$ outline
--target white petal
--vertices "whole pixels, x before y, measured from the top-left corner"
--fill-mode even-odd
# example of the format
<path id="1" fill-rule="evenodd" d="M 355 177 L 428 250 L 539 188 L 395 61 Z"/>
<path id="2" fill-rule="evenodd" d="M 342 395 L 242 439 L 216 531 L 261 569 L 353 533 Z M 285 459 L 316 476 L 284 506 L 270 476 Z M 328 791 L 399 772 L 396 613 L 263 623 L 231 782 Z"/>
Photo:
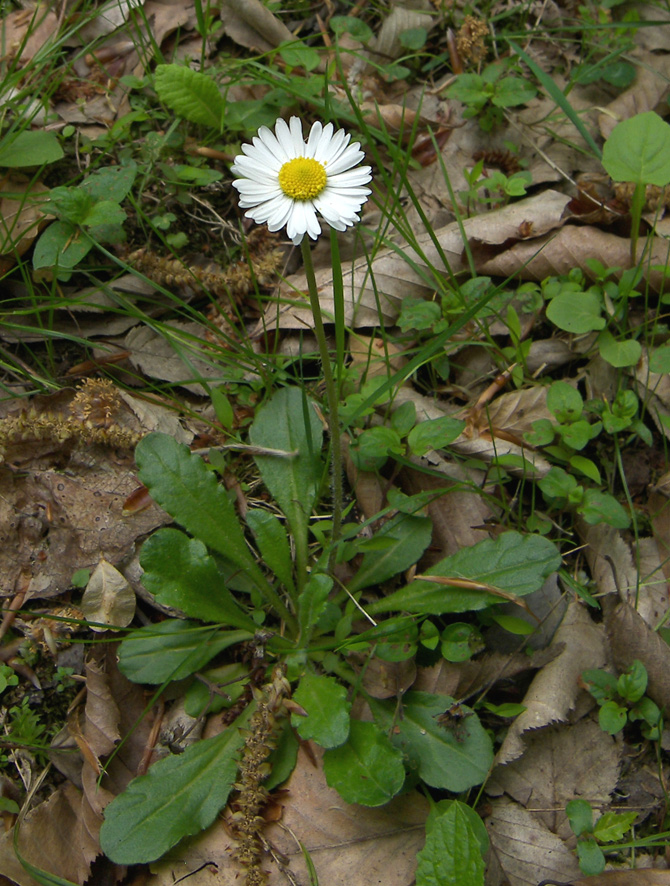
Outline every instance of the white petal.
<path id="1" fill-rule="evenodd" d="M 346 149 L 333 159 L 327 163 L 327 169 L 329 174 L 335 175 L 347 170 L 355 166 L 365 159 L 365 154 L 356 147 L 350 145 Z"/>
<path id="2" fill-rule="evenodd" d="M 333 188 L 344 189 L 352 187 L 359 187 L 367 184 L 372 179 L 370 167 L 360 167 L 336 174 L 327 176 L 327 186 Z"/>
<path id="3" fill-rule="evenodd" d="M 253 139 L 254 145 L 259 152 L 263 152 L 263 148 L 274 158 L 281 164 L 287 162 L 291 157 L 287 154 L 274 133 L 263 125 L 258 132 L 258 136 Z M 278 126 L 280 121 L 276 121 Z"/>
<path id="4" fill-rule="evenodd" d="M 282 118 L 278 119 L 275 128 L 276 136 L 283 153 L 289 160 L 301 156 L 301 146 L 304 144 L 302 138 L 302 124 L 298 118 L 292 116 L 290 128 Z"/>
<path id="5" fill-rule="evenodd" d="M 323 128 L 322 124 L 317 120 L 311 127 L 305 150 L 305 157 L 313 158 L 318 149 L 321 138 L 322 138 Z"/>
<path id="6" fill-rule="evenodd" d="M 234 174 L 255 180 L 266 181 L 278 181 L 278 171 L 271 170 L 269 167 L 250 157 L 240 155 L 236 158 L 231 170 Z"/>
<path id="7" fill-rule="evenodd" d="M 248 161 L 253 162 L 268 169 L 278 171 L 281 167 L 283 161 L 273 154 L 270 149 L 257 138 L 254 138 L 255 144 L 251 145 L 246 144 L 242 145 L 242 150 Z M 236 157 L 235 162 L 242 158 Z"/>
<path id="8" fill-rule="evenodd" d="M 328 139 L 322 138 L 319 144 L 315 157 L 317 159 L 325 165 L 333 162 L 346 147 L 351 136 L 343 130 L 339 130 Z"/>

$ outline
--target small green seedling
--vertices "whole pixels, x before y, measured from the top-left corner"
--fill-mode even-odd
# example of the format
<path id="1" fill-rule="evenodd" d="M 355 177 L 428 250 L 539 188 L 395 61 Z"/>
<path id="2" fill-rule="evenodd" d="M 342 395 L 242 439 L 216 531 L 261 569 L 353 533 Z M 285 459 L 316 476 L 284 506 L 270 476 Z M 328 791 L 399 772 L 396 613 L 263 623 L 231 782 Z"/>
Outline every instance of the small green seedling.
<path id="1" fill-rule="evenodd" d="M 599 722 L 602 729 L 612 735 L 619 733 L 628 723 L 640 721 L 642 734 L 646 740 L 659 741 L 663 726 L 661 711 L 655 703 L 645 695 L 648 679 L 646 668 L 639 660 L 635 660 L 626 672 L 617 677 L 603 670 L 587 670 L 581 675 L 588 689 L 599 705 Z"/>
<path id="2" fill-rule="evenodd" d="M 635 186 L 631 207 L 632 230 L 631 235 L 631 261 L 635 265 L 640 221 L 645 199 L 647 185 L 666 186 L 670 181 L 670 125 L 650 110 L 623 121 L 613 129 L 603 149 L 602 163 L 606 171 L 615 182 L 633 182 Z"/>
<path id="3" fill-rule="evenodd" d="M 510 65 L 508 61 L 496 61 L 485 68 L 481 74 L 467 73 L 458 75 L 455 82 L 446 90 L 447 97 L 459 100 L 466 106 L 464 117 L 468 118 L 478 116 L 481 128 L 485 131 L 490 131 L 502 121 L 502 109 L 521 105 L 527 103 L 536 96 L 537 91 L 533 84 L 513 74 L 508 73 Z"/>
<path id="4" fill-rule="evenodd" d="M 605 856 L 600 844 L 611 844 L 621 841 L 638 815 L 636 811 L 621 813 L 608 812 L 600 816 L 594 824 L 592 808 L 587 801 L 580 799 L 570 801 L 565 808 L 572 830 L 578 839 L 577 848 L 580 869 L 587 877 L 601 874 L 605 867 Z"/>

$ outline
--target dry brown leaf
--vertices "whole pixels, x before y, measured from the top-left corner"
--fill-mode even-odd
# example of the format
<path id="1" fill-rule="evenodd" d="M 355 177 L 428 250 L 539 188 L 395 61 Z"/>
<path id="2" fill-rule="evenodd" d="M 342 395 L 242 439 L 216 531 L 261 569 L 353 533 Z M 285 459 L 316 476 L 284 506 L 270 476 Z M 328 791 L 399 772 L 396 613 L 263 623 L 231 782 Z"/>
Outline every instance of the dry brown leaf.
<path id="1" fill-rule="evenodd" d="M 524 733 L 565 720 L 575 705 L 579 694 L 585 692 L 579 688 L 580 676 L 585 669 L 602 667 L 606 661 L 606 651 L 604 633 L 601 627 L 593 622 L 584 606 L 574 601 L 568 606 L 563 621 L 555 634 L 555 643 L 564 643 L 564 648 L 560 655 L 542 669 L 536 676 L 523 701 L 527 709 L 514 720 L 496 758 L 499 764 L 509 763 L 522 755 L 525 749 Z"/>
<path id="2" fill-rule="evenodd" d="M 547 649 L 538 651 L 529 656 L 524 653 L 503 654 L 498 652 L 487 653 L 470 661 L 454 663 L 442 660 L 430 668 L 420 668 L 413 687 L 415 691 L 421 691 L 450 696 L 459 700 L 464 700 L 491 688 L 497 681 L 511 679 L 530 670 L 539 669 L 559 655 L 563 648 L 563 644 L 557 644 Z"/>
<path id="3" fill-rule="evenodd" d="M 45 7 L 28 7 L 11 13 L 2 19 L 2 25 L 3 53 L 7 53 L 7 57 L 26 65 L 38 51 L 43 50 L 47 41 L 56 37 L 58 30 L 58 19 L 57 14 Z M 3 104 L 8 99 L 7 93 L 2 93 Z M 16 55 L 20 48 L 20 55 Z M 29 31 L 29 37 L 25 39 Z"/>
<path id="4" fill-rule="evenodd" d="M 670 886 L 670 871 L 664 870 L 637 869 L 633 870 L 606 871 L 601 874 L 574 880 L 572 884 L 566 884 L 566 886 Z"/>
<path id="5" fill-rule="evenodd" d="M 645 666 L 648 676 L 648 684 L 646 693 L 661 709 L 670 709 L 670 648 L 660 636 L 648 626 L 641 616 L 628 603 L 620 602 L 613 607 L 604 601 L 603 606 L 606 612 L 605 623 L 614 662 L 619 671 L 623 672 L 637 659 Z"/>
<path id="6" fill-rule="evenodd" d="M 444 557 L 455 553 L 462 548 L 470 546 L 489 537 L 486 522 L 497 515 L 489 500 L 481 494 L 480 484 L 482 480 L 475 471 L 462 467 L 458 462 L 442 459 L 438 469 L 444 476 L 440 478 L 421 470 L 408 467 L 403 469 L 398 478 L 401 488 L 409 495 L 435 490 L 444 490 L 443 494 L 431 501 L 426 508 L 433 527 L 431 547 L 422 561 L 422 569 Z M 419 465 L 421 459 L 411 459 Z"/>
<path id="7" fill-rule="evenodd" d="M 588 798 L 590 805 L 603 807 L 607 805 L 617 785 L 623 748 L 621 740 L 604 733 L 596 718 L 586 718 L 564 727 L 551 727 L 528 735 L 525 753 L 521 759 L 495 768 L 486 787 L 487 793 L 495 796 L 504 792 L 525 807 L 553 833 L 568 841 L 574 837 L 564 810 L 567 803 L 576 797 Z"/>
<path id="8" fill-rule="evenodd" d="M 96 567 L 101 555 L 115 565 L 126 558 L 134 540 L 171 520 L 156 504 L 129 516 L 123 514 L 123 502 L 138 485 L 134 471 L 123 467 L 118 458 L 95 446 L 95 467 L 71 459 L 68 473 L 57 471 L 11 472 L 5 469 L 0 470 L 0 593 L 7 595 L 14 592 L 21 575 L 28 578 L 28 598 L 54 596 L 70 587 L 73 573 L 79 569 Z"/>
<path id="9" fill-rule="evenodd" d="M 380 64 L 385 65 L 391 60 L 405 54 L 407 50 L 403 46 L 401 42 L 401 36 L 405 31 L 416 28 L 423 28 L 429 32 L 435 23 L 434 16 L 429 13 L 418 8 L 409 8 L 403 5 L 393 5 L 391 11 L 385 18 L 377 35 L 369 42 L 370 55 L 376 58 Z"/>
<path id="10" fill-rule="evenodd" d="M 641 358 L 634 370 L 634 377 L 638 394 L 645 402 L 648 410 L 661 434 L 670 440 L 670 433 L 668 419 L 670 415 L 670 375 L 666 373 L 657 373 L 650 371 L 648 350 L 644 348 Z"/>
<path id="11" fill-rule="evenodd" d="M 255 51 L 266 52 L 277 47 L 282 43 L 294 41 L 294 36 L 283 23 L 258 0 L 222 0 L 221 7 L 221 17 L 224 33 L 238 44 Z"/>
<path id="12" fill-rule="evenodd" d="M 108 629 L 99 625 L 105 625 L 112 628 L 122 628 L 129 625 L 135 615 L 136 601 L 134 591 L 125 577 L 108 561 L 102 558 L 91 575 L 83 595 L 80 605 L 86 619 L 97 624 L 91 625 L 91 630 L 99 632 Z"/>
<path id="13" fill-rule="evenodd" d="M 413 879 L 416 863 L 416 853 L 423 847 L 428 804 L 416 791 L 399 797 L 383 807 L 371 808 L 347 804 L 326 784 L 320 761 L 316 767 L 300 752 L 297 767 L 286 786 L 287 795 L 279 797 L 283 810 L 282 820 L 266 827 L 265 837 L 277 851 L 288 858 L 290 871 L 298 884 L 311 882 L 298 841 L 302 842 L 314 863 L 320 884 L 363 884 L 382 883 L 386 886 L 407 886 Z M 232 839 L 219 821 L 200 837 L 188 843 L 177 859 L 160 862 L 152 866 L 154 875 L 145 886 L 171 886 L 181 877 L 189 875 L 188 886 L 210 886 L 215 869 L 219 886 L 239 886 L 241 868 L 231 859 Z M 269 872 L 268 886 L 285 886 L 287 880 L 273 859 L 267 858 L 262 867 Z M 214 869 L 196 870 L 208 862 Z"/>
<path id="14" fill-rule="evenodd" d="M 429 297 L 433 292 L 418 271 L 414 270 L 402 256 L 405 252 L 420 270 L 427 268 L 426 259 L 438 272 L 445 271 L 443 258 L 434 245 L 433 238 L 437 240 L 453 272 L 466 269 L 460 225 L 454 222 L 436 231 L 419 235 L 417 240 L 425 259 L 406 244 L 397 250 L 386 250 L 379 253 L 370 268 L 366 258 L 355 261 L 352 268 L 344 270 L 345 322 L 354 328 L 379 325 L 378 300 L 381 308 L 381 322 L 391 326 L 397 318 L 403 299 L 410 297 Z M 498 246 L 520 235 L 520 226 L 525 222 L 530 222 L 537 237 L 554 230 L 563 223 L 562 216 L 570 197 L 551 190 L 500 209 L 465 220 L 464 225 L 467 237 L 483 243 Z M 305 293 L 307 289 L 305 274 L 289 277 L 280 289 L 282 305 L 270 305 L 265 317 L 258 327 L 259 332 L 276 324 L 281 328 L 312 328 L 313 322 Z M 332 268 L 326 267 L 316 272 L 321 307 L 326 317 L 333 316 Z M 542 239 L 527 241 L 537 245 Z M 515 272 L 521 269 L 520 263 L 515 266 Z"/>
<path id="15" fill-rule="evenodd" d="M 547 388 L 540 385 L 528 387 L 500 395 L 484 408 L 482 412 L 482 420 L 485 427 L 512 434 L 521 440 L 525 433 L 532 430 L 532 422 L 542 419 L 554 420 L 554 416 L 548 409 L 546 405 Z"/>
<path id="16" fill-rule="evenodd" d="M 592 227 L 581 227 L 567 225 L 549 236 L 516 243 L 506 250 L 487 260 L 483 256 L 476 262 L 478 273 L 495 276 L 510 277 L 517 275 L 523 279 L 540 281 L 549 276 L 568 274 L 573 268 L 579 268 L 589 280 L 593 276 L 586 262 L 596 256 L 606 267 L 622 269 L 628 267 L 630 259 L 630 238 L 619 237 Z M 660 291 L 664 287 L 665 275 L 662 270 L 654 270 L 654 265 L 664 269 L 667 259 L 667 242 L 660 238 L 654 238 L 644 268 L 650 268 L 645 276 L 653 291 Z"/>
<path id="17" fill-rule="evenodd" d="M 31 245 L 38 234 L 42 223 L 51 217 L 42 211 L 41 206 L 47 199 L 48 189 L 39 182 L 32 182 L 23 176 L 9 175 L 3 182 L 0 188 L 0 268 L 3 274 L 13 266 L 17 257 L 23 255 Z"/>
<path id="18" fill-rule="evenodd" d="M 27 815 L 20 829 L 19 848 L 23 857 L 36 866 L 54 875 L 70 881 L 79 886 L 83 886 L 89 876 L 91 859 L 86 857 L 86 850 L 82 844 L 81 794 L 73 785 L 65 783 Z M 17 886 L 41 886 L 24 869 L 16 857 L 13 846 L 14 829 L 0 835 L 0 871 L 6 876 L 11 878 Z"/>
<path id="19" fill-rule="evenodd" d="M 138 326 L 130 330 L 119 343 L 120 349 L 128 352 L 130 363 L 148 377 L 159 379 L 177 384 L 194 393 L 200 395 L 207 393 L 207 387 L 198 381 L 199 378 L 212 381 L 220 378 L 221 371 L 214 361 L 212 346 L 204 340 L 205 331 L 200 323 L 174 323 L 164 325 L 170 332 L 169 338 L 165 333 L 160 334 L 147 326 Z M 183 349 L 187 359 L 182 359 L 173 342 L 184 342 Z M 198 356 L 198 352 L 203 353 L 202 357 Z"/>
<path id="20" fill-rule="evenodd" d="M 608 105 L 599 117 L 599 125 L 602 136 L 606 139 L 618 122 L 631 118 L 637 114 L 655 109 L 668 93 L 668 81 L 670 77 L 670 55 L 640 51 L 631 53 L 631 61 L 635 59 L 636 78 L 633 84 Z M 650 30 L 642 27 L 642 31 Z"/>
<path id="21" fill-rule="evenodd" d="M 650 539 L 641 539 L 637 555 L 625 539 L 622 532 L 606 524 L 590 525 L 579 519 L 576 524 L 579 535 L 586 546 L 584 553 L 600 595 L 617 594 L 620 599 L 634 605 L 642 619 L 652 627 L 656 626 L 668 608 L 667 590 L 663 578 L 659 573 L 661 567 L 658 551 Z M 636 565 L 636 560 L 640 569 L 639 575 Z"/>
<path id="22" fill-rule="evenodd" d="M 523 807 L 507 799 L 494 800 L 492 813 L 485 821 L 494 852 L 510 886 L 535 886 L 543 880 L 565 883 L 579 876 L 579 869 L 576 857 L 555 834 Z"/>

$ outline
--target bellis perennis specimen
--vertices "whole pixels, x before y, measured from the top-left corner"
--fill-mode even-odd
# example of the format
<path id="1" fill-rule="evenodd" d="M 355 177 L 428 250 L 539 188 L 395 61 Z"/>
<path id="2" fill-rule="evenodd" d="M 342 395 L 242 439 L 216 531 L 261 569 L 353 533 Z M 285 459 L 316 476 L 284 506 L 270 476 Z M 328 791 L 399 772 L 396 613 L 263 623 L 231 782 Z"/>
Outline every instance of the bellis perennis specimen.
<path id="1" fill-rule="evenodd" d="M 303 137 L 302 121 L 292 116 L 288 125 L 282 118 L 276 121 L 274 134 L 268 127 L 261 127 L 252 145 L 242 145 L 243 154 L 236 157 L 231 170 L 237 177 L 232 183 L 240 195 L 240 206 L 247 210 L 245 214 L 259 224 L 266 223 L 270 231 L 277 231 L 286 226 L 288 237 L 298 246 L 306 233 L 314 240 L 322 233 L 316 212 L 334 229 L 342 231 L 359 221 L 359 212 L 371 191 L 365 185 L 371 181 L 371 167 L 358 165 L 365 158 L 359 143 L 349 144 L 351 136 L 343 130 L 334 132 L 332 122 L 324 126 L 319 122 L 313 123 L 306 142 Z"/>

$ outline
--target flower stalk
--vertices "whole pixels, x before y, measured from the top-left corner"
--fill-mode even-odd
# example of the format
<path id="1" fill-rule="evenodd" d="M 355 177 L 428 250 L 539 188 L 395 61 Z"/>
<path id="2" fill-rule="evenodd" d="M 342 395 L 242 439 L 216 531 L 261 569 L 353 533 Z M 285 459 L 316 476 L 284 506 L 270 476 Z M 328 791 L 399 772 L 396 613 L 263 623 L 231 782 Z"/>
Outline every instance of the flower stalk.
<path id="1" fill-rule="evenodd" d="M 332 547 L 329 559 L 329 571 L 332 571 L 335 561 L 337 544 L 341 533 L 343 493 L 343 468 L 339 411 L 339 384 L 337 384 L 332 371 L 329 349 L 324 327 L 315 274 L 309 242 L 303 239 L 301 244 L 304 268 L 306 274 L 310 304 L 314 319 L 314 327 L 321 359 L 328 407 L 328 421 L 331 443 L 332 505 Z"/>

